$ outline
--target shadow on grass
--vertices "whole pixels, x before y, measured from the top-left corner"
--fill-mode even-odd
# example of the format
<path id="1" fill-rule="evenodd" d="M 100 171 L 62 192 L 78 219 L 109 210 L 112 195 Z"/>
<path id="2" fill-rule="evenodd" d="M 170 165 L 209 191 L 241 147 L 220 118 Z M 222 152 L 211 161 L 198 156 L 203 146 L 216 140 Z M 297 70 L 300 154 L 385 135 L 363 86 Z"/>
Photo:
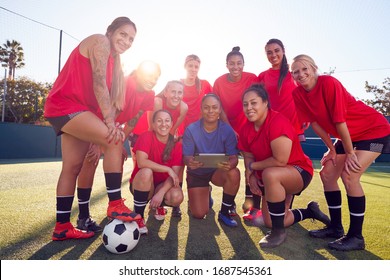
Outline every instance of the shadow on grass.
<path id="1" fill-rule="evenodd" d="M 214 210 L 210 208 L 209 212 L 204 219 L 196 219 L 192 217 L 190 213 L 188 213 L 189 217 L 189 222 L 188 239 L 186 245 L 185 255 L 184 260 L 218 260 L 222 259 L 221 251 L 218 244 L 216 240 L 216 236 L 220 235 L 220 231 L 216 223 L 216 214 Z"/>
<path id="2" fill-rule="evenodd" d="M 313 238 L 308 235 L 308 230 L 299 224 L 296 224 L 286 229 L 287 237 L 284 243 L 275 248 L 270 248 L 262 249 L 264 252 L 279 256 L 281 259 L 290 260 L 327 260 L 331 259 L 338 260 L 382 260 L 380 257 L 366 250 L 345 252 L 333 250 L 327 247 L 328 243 L 335 240 L 330 238 L 324 239 Z M 270 229 L 263 227 L 259 228 L 265 235 Z M 295 256 L 292 259 L 291 256 Z"/>

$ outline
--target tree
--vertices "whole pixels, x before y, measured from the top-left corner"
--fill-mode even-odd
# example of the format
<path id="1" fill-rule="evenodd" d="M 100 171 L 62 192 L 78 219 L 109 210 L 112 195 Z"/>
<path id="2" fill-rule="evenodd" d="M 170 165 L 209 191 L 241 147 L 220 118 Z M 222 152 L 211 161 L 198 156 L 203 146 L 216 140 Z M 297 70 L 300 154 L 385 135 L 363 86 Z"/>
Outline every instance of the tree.
<path id="1" fill-rule="evenodd" d="M 367 80 L 365 83 L 365 88 L 367 93 L 373 93 L 375 98 L 371 99 L 363 99 L 362 101 L 375 109 L 379 112 L 386 116 L 390 116 L 390 77 L 387 77 L 382 84 L 384 85 L 381 88 L 377 86 L 371 85 L 370 86 Z"/>
<path id="2" fill-rule="evenodd" d="M 7 42 L 1 46 L 0 47 L 0 60 L 2 64 L 3 67 L 8 67 L 9 71 L 9 74 L 8 79 L 10 80 L 14 80 L 15 76 L 15 69 L 17 68 L 21 68 L 25 66 L 24 59 L 24 52 L 22 47 L 20 43 L 14 40 L 11 41 L 7 40 Z"/>
<path id="3" fill-rule="evenodd" d="M 50 83 L 38 83 L 25 77 L 22 77 L 15 80 L 7 80 L 7 86 L 6 103 L 5 120 L 6 122 L 29 123 L 44 122 L 43 111 L 46 98 L 52 86 Z M 3 93 L 4 81 L 3 79 L 0 86 L 1 92 Z M 0 94 L 1 103 L 4 95 Z"/>

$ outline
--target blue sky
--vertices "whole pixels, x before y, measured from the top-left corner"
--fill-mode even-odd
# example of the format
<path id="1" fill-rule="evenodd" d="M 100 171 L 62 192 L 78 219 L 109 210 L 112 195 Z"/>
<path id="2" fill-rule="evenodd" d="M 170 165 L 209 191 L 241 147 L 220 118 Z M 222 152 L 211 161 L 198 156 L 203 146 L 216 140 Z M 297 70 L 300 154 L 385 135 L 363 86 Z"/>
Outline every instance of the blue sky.
<path id="1" fill-rule="evenodd" d="M 120 16 L 128 16 L 136 23 L 138 30 L 137 36 L 131 49 L 126 52 L 122 59 L 126 71 L 130 73 L 142 60 L 151 59 L 161 64 L 162 74 L 155 91 L 162 89 L 168 80 L 183 78 L 185 74 L 183 67 L 185 57 L 189 54 L 197 54 L 202 60 L 200 76 L 213 84 L 217 77 L 227 72 L 225 61 L 227 53 L 235 46 L 240 46 L 245 59 L 245 71 L 252 72 L 256 75 L 270 67 L 264 52 L 264 45 L 271 38 L 281 39 L 285 45 L 288 61 L 298 54 L 304 53 L 313 57 L 322 72 L 335 69 L 334 76 L 340 80 L 351 94 L 359 98 L 369 98 L 364 89 L 365 80 L 374 85 L 381 85 L 385 78 L 390 76 L 390 55 L 388 49 L 390 42 L 388 31 L 390 27 L 390 1 L 386 0 L 367 1 L 363 0 L 296 0 L 292 1 L 274 0 L 242 0 L 238 1 L 226 0 L 133 0 L 113 0 L 109 1 L 95 0 L 34 0 L 0 0 L 0 6 L 19 14 L 50 26 L 45 26 L 0 9 L 0 43 L 2 44 L 8 39 L 20 41 L 25 51 L 26 67 L 17 71 L 16 76 L 25 75 L 37 81 L 55 81 L 58 69 L 58 60 L 59 30 L 64 30 L 61 66 L 65 63 L 66 58 L 79 41 L 94 33 L 103 33 L 114 18 Z"/>

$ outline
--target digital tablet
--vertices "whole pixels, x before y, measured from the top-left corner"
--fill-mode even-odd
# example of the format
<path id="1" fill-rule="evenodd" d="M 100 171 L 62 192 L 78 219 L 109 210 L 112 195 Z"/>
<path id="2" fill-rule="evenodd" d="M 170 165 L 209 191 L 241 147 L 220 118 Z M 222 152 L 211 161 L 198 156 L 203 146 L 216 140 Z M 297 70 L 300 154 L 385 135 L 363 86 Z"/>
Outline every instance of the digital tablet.
<path id="1" fill-rule="evenodd" d="M 229 156 L 228 156 L 224 154 L 217 154 L 205 153 L 201 153 L 194 156 L 195 161 L 198 161 L 203 163 L 202 169 L 203 168 L 216 168 L 218 167 L 218 163 L 223 162 L 225 162 L 229 160 Z"/>

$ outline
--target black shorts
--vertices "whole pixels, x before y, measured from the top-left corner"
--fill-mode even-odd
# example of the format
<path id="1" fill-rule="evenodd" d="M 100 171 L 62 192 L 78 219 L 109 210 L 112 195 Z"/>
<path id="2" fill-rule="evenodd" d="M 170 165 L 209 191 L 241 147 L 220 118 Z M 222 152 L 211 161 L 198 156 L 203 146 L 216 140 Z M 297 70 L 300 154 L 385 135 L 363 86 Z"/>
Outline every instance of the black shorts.
<path id="1" fill-rule="evenodd" d="M 302 190 L 297 193 L 293 194 L 298 196 L 307 188 L 311 181 L 313 176 L 310 173 L 299 166 L 294 165 L 293 167 L 298 171 L 302 178 L 303 182 L 303 186 Z M 262 183 L 259 179 L 258 182 L 258 186 L 262 192 L 264 197 L 265 194 L 265 189 L 262 185 Z"/>
<path id="2" fill-rule="evenodd" d="M 211 181 L 212 177 L 217 169 L 210 169 L 210 172 L 207 173 L 202 175 L 190 174 L 188 171 L 186 175 L 187 189 L 191 188 L 200 187 L 209 187 L 209 182 Z"/>
<path id="3" fill-rule="evenodd" d="M 356 150 L 361 150 L 375 152 L 383 154 L 390 154 L 390 135 L 380 138 L 364 140 L 352 142 L 353 148 Z M 337 139 L 334 145 L 337 154 L 345 154 L 345 152 L 344 148 L 340 139 Z"/>
<path id="4" fill-rule="evenodd" d="M 57 136 L 63 134 L 62 129 L 61 131 L 62 128 L 65 124 L 76 116 L 85 111 L 80 111 L 78 112 L 77 112 L 63 116 L 55 117 L 48 117 L 46 118 L 52 126 Z"/>

